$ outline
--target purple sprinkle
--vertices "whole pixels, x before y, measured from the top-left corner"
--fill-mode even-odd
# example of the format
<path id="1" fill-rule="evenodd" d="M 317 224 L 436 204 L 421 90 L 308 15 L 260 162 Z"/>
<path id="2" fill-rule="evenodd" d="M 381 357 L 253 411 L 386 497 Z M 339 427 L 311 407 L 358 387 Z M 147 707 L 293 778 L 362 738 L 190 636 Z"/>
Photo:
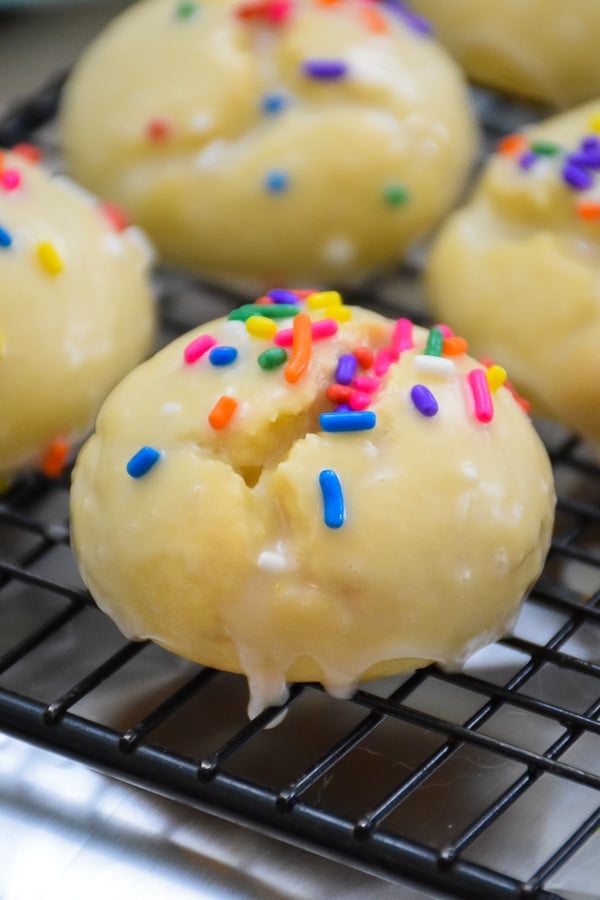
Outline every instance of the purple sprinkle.
<path id="1" fill-rule="evenodd" d="M 335 381 L 340 384 L 349 385 L 354 377 L 358 364 L 356 357 L 352 353 L 348 353 L 341 356 L 338 361 L 335 373 Z"/>
<path id="2" fill-rule="evenodd" d="M 346 77 L 348 73 L 348 64 L 342 60 L 330 59 L 308 59 L 303 61 L 301 67 L 303 74 L 313 79 L 328 80 L 337 80 Z"/>
<path id="3" fill-rule="evenodd" d="M 386 6 L 400 18 L 404 23 L 408 27 L 416 33 L 430 37 L 433 33 L 433 28 L 430 22 L 425 18 L 415 13 L 401 0 L 384 0 Z"/>
<path id="4" fill-rule="evenodd" d="M 520 168 L 526 171 L 530 169 L 537 162 L 539 158 L 537 154 L 531 150 L 527 150 L 519 156 L 518 163 Z"/>
<path id="5" fill-rule="evenodd" d="M 298 304 L 299 302 L 298 297 L 291 291 L 284 289 L 276 288 L 269 291 L 267 295 L 269 297 L 277 304 Z"/>
<path id="6" fill-rule="evenodd" d="M 596 148 L 591 148 L 569 154 L 565 161 L 577 167 L 584 168 L 588 168 L 594 170 L 600 169 L 600 147 Z"/>
<path id="7" fill-rule="evenodd" d="M 585 152 L 592 151 L 596 151 L 600 150 L 600 137 L 593 135 L 589 135 L 584 137 L 580 143 L 580 149 Z"/>
<path id="8" fill-rule="evenodd" d="M 338 404 L 335 411 L 338 412 L 352 412 L 352 411 L 351 407 L 347 404 Z"/>
<path id="9" fill-rule="evenodd" d="M 412 402 L 418 411 L 423 415 L 427 417 L 433 417 L 438 411 L 438 404 L 434 396 L 426 386 L 421 384 L 417 384 L 412 387 L 410 394 Z"/>
<path id="10" fill-rule="evenodd" d="M 561 174 L 563 179 L 567 185 L 578 191 L 582 191 L 591 187 L 594 181 L 593 176 L 586 170 L 578 166 L 567 160 L 563 166 Z"/>

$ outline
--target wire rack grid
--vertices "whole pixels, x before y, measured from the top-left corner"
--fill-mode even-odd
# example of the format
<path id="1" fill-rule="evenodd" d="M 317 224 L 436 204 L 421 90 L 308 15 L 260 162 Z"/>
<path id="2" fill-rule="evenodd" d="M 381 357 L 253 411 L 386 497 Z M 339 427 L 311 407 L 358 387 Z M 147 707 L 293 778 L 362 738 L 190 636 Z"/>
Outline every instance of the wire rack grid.
<path id="1" fill-rule="evenodd" d="M 180 660 L 149 643 L 129 643 L 96 608 L 80 582 L 69 546 L 68 507 L 69 471 L 52 483 L 37 474 L 20 479 L 0 500 L 0 729 L 141 786 L 395 878 L 402 878 L 464 898 L 557 898 L 575 870 L 596 858 L 600 803 L 600 467 L 587 447 L 574 437 L 544 426 L 543 434 L 552 458 L 559 494 L 557 522 L 546 569 L 525 604 L 513 635 L 476 655 L 459 674 L 435 667 L 364 686 L 349 700 L 333 699 L 314 683 L 292 687 L 284 721 L 270 730 L 281 710 L 268 709 L 250 723 L 246 717 L 245 680 Z M 240 300 L 233 294 L 170 270 L 156 274 L 165 342 L 202 320 L 223 314 Z M 50 163 L 59 164 L 53 124 L 62 77 L 10 112 L 0 124 L 0 147 L 26 140 L 41 144 Z M 399 272 L 347 297 L 396 316 L 400 311 L 425 322 L 419 295 L 420 253 Z M 487 145 L 529 119 L 536 112 L 480 91 L 474 94 Z M 589 896 L 594 897 L 594 878 L 590 875 Z"/>

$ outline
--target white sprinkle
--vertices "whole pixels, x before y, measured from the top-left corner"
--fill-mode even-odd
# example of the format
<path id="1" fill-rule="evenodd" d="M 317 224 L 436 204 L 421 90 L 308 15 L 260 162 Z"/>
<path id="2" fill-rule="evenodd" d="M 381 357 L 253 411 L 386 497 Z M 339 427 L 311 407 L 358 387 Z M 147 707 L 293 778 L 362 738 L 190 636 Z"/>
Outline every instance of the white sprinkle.
<path id="1" fill-rule="evenodd" d="M 286 570 L 287 566 L 287 561 L 284 555 L 270 551 L 262 551 L 258 557 L 257 564 L 260 569 L 272 572 L 281 572 Z"/>
<path id="2" fill-rule="evenodd" d="M 461 464 L 461 470 L 464 476 L 470 481 L 475 481 L 478 476 L 478 471 L 475 465 L 472 462 L 466 461 Z"/>
<path id="3" fill-rule="evenodd" d="M 178 402 L 172 401 L 168 401 L 162 404 L 161 411 L 166 414 L 175 414 L 179 413 L 182 409 L 182 404 Z"/>
<path id="4" fill-rule="evenodd" d="M 228 149 L 230 142 L 223 138 L 216 138 L 208 143 L 198 155 L 196 158 L 196 165 L 200 168 L 210 169 L 214 167 L 219 161 L 223 153 Z"/>
<path id="5" fill-rule="evenodd" d="M 453 377 L 456 373 L 456 368 L 454 362 L 447 358 L 428 355 L 416 355 L 413 360 L 415 369 L 421 372 L 448 377 Z"/>
<path id="6" fill-rule="evenodd" d="M 104 236 L 104 245 L 110 254 L 117 256 L 123 254 L 123 243 L 119 234 L 110 233 Z"/>
<path id="7" fill-rule="evenodd" d="M 156 262 L 157 256 L 154 246 L 143 230 L 136 226 L 129 226 L 121 233 L 135 246 L 141 251 L 143 258 L 144 264 L 150 267 Z"/>
<path id="8" fill-rule="evenodd" d="M 350 262 L 354 256 L 354 249 L 353 245 L 348 239 L 341 237 L 333 237 L 325 245 L 323 249 L 323 260 L 331 264 L 342 266 Z"/>
<path id="9" fill-rule="evenodd" d="M 195 133 L 204 133 L 212 128 L 214 124 L 214 117 L 208 112 L 200 112 L 193 116 L 190 122 L 190 128 Z"/>

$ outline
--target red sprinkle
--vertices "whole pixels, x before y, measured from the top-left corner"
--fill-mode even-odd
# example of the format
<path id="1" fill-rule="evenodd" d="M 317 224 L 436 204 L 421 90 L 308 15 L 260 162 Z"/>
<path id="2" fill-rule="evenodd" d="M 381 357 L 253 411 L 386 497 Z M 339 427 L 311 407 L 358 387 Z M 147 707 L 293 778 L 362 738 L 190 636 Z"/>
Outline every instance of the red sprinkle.
<path id="1" fill-rule="evenodd" d="M 31 143 L 17 143 L 12 149 L 13 152 L 30 163 L 35 164 L 41 160 L 42 156 L 42 150 Z"/>
<path id="2" fill-rule="evenodd" d="M 348 403 L 350 396 L 353 392 L 353 388 L 348 385 L 342 385 L 337 383 L 333 383 L 327 386 L 326 393 L 328 399 L 337 404 L 340 403 Z"/>
<path id="3" fill-rule="evenodd" d="M 267 305 L 272 305 L 274 302 L 272 298 L 266 295 L 264 295 L 253 301 L 253 305 L 260 305 L 258 306 Z"/>
<path id="4" fill-rule="evenodd" d="M 101 213 L 115 231 L 120 232 L 126 229 L 131 224 L 127 216 L 122 209 L 112 203 L 102 202 L 99 207 Z"/>
<path id="5" fill-rule="evenodd" d="M 42 461 L 42 472 L 48 478 L 56 478 L 60 476 L 66 466 L 70 449 L 69 444 L 64 438 L 57 438 L 51 443 L 46 452 Z"/>
<path id="6" fill-rule="evenodd" d="M 374 360 L 374 355 L 370 348 L 366 347 L 358 347 L 352 351 L 357 360 L 358 364 L 361 369 L 366 371 L 372 368 Z"/>
<path id="7" fill-rule="evenodd" d="M 148 140 L 154 143 L 161 143 L 167 140 L 172 134 L 173 129 L 171 124 L 165 117 L 156 117 L 149 120 L 146 124 L 145 129 L 145 133 Z"/>

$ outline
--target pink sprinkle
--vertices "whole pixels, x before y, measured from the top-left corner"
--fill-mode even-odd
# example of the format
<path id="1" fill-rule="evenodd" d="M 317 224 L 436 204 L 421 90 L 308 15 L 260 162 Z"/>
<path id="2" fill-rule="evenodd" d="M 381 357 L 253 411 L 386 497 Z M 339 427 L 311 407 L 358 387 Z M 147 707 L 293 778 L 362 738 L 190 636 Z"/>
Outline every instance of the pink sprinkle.
<path id="1" fill-rule="evenodd" d="M 204 334 L 196 338 L 185 347 L 183 353 L 184 362 L 189 365 L 193 364 L 201 358 L 209 350 L 216 345 L 217 341 L 212 336 Z"/>
<path id="2" fill-rule="evenodd" d="M 494 412 L 492 398 L 484 369 L 474 369 L 468 373 L 467 378 L 473 401 L 475 417 L 482 423 L 488 423 L 492 420 Z"/>
<path id="3" fill-rule="evenodd" d="M 291 0 L 271 0 L 266 7 L 266 17 L 272 22 L 278 24 L 283 22 L 290 16 L 292 9 L 292 5 Z"/>
<path id="4" fill-rule="evenodd" d="M 454 333 L 450 326 L 443 324 L 438 324 L 434 326 L 434 327 L 443 333 L 444 338 L 453 337 Z"/>
<path id="5" fill-rule="evenodd" d="M 414 345 L 413 336 L 413 323 L 408 319 L 402 318 L 396 321 L 393 331 L 391 341 L 391 347 L 397 358 L 403 350 L 411 349 Z"/>
<path id="6" fill-rule="evenodd" d="M 352 385 L 357 391 L 369 394 L 375 393 L 381 385 L 381 379 L 379 378 L 368 376 L 357 376 L 352 380 Z"/>
<path id="7" fill-rule="evenodd" d="M 348 399 L 348 404 L 353 411 L 362 411 L 368 408 L 371 402 L 371 398 L 369 394 L 356 390 L 351 393 Z"/>
<path id="8" fill-rule="evenodd" d="M 338 330 L 338 322 L 333 319 L 322 319 L 312 323 L 311 330 L 313 340 L 317 340 L 333 336 Z M 293 340 L 293 329 L 282 329 L 274 335 L 273 342 L 280 347 L 287 347 L 292 346 Z"/>
<path id="9" fill-rule="evenodd" d="M 21 173 L 15 169 L 6 169 L 0 178 L 1 184 L 5 191 L 11 191 L 17 189 L 21 183 Z"/>
<path id="10" fill-rule="evenodd" d="M 338 329 L 338 323 L 336 320 L 328 318 L 324 318 L 313 323 L 311 328 L 313 340 L 330 337 L 337 333 Z"/>
<path id="11" fill-rule="evenodd" d="M 393 350 L 388 347 L 383 348 L 376 354 L 373 366 L 373 370 L 377 376 L 381 376 L 385 375 L 395 360 L 395 356 Z"/>

